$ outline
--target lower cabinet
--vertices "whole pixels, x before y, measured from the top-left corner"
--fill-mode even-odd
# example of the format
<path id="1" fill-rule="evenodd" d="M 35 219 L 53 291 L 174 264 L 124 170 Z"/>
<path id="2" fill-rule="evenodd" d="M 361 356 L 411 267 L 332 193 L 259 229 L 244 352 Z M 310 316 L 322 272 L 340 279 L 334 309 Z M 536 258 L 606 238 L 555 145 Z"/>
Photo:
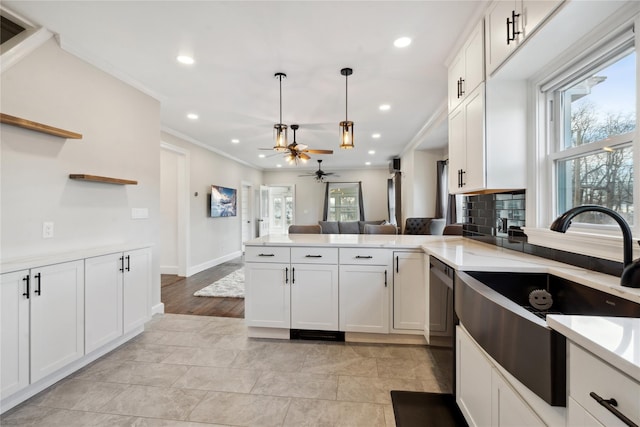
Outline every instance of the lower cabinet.
<path id="1" fill-rule="evenodd" d="M 125 252 L 122 254 L 124 263 L 123 274 L 123 329 L 125 334 L 143 325 L 149 318 L 149 294 L 151 286 L 151 248 L 144 248 Z"/>
<path id="2" fill-rule="evenodd" d="M 254 327 L 281 328 L 290 328 L 291 322 L 291 304 L 289 280 L 290 271 L 289 263 L 261 263 L 245 262 L 245 314 L 247 326 Z"/>
<path id="3" fill-rule="evenodd" d="M 0 400 L 28 386 L 29 378 L 29 300 L 28 296 L 30 275 L 28 270 L 3 274 L 0 277 Z"/>
<path id="4" fill-rule="evenodd" d="M 338 265 L 292 264 L 291 293 L 291 329 L 338 331 L 339 327 L 338 298 Z"/>
<path id="5" fill-rule="evenodd" d="M 519 394 L 510 385 L 467 333 L 460 327 L 456 327 L 456 401 L 470 426 L 531 427 L 541 427 L 546 425 L 529 406 Z"/>
<path id="6" fill-rule="evenodd" d="M 567 427 L 605 427 L 605 425 L 600 422 L 570 396 L 567 398 Z M 623 423 L 618 425 L 624 425 Z"/>
<path id="7" fill-rule="evenodd" d="M 394 251 L 393 256 L 394 267 L 393 274 L 393 328 L 403 330 L 413 330 L 422 332 L 424 330 L 425 318 L 425 298 L 423 252 L 404 252 Z"/>
<path id="8" fill-rule="evenodd" d="M 340 279 L 340 330 L 346 332 L 389 333 L 389 301 L 390 279 L 387 266 L 355 265 L 341 265 L 339 273 Z"/>

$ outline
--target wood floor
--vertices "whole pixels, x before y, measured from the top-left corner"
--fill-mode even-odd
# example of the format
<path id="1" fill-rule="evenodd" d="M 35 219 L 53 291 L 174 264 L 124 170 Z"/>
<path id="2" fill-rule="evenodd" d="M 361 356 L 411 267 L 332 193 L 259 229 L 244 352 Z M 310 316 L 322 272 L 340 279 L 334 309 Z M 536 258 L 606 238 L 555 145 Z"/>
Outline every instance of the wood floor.
<path id="1" fill-rule="evenodd" d="M 175 275 L 161 275 L 161 300 L 164 304 L 165 313 L 182 314 L 223 317 L 244 318 L 244 298 L 194 297 L 193 293 L 238 269 L 244 265 L 243 258 L 240 257 L 203 271 L 187 278 Z"/>

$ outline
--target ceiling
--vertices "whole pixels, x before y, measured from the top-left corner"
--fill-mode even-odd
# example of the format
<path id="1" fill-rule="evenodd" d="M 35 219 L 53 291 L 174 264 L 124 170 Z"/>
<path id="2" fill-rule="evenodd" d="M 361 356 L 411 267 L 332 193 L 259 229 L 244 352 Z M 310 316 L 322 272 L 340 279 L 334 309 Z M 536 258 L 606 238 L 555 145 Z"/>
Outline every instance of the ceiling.
<path id="1" fill-rule="evenodd" d="M 387 166 L 391 158 L 400 155 L 406 148 L 433 149 L 446 147 L 446 63 L 472 21 L 485 6 L 484 1 L 255 1 L 3 1 L 4 7 L 59 35 L 62 47 L 161 101 L 161 119 L 163 129 L 260 169 L 295 168 L 316 169 L 318 157 L 323 159 L 323 170 Z M 306 165 L 289 166 L 281 154 L 259 149 L 273 147 L 273 125 L 279 121 L 279 82 L 273 75 L 282 71 L 288 75 L 282 83 L 282 119 L 285 124 L 299 124 L 296 140 L 312 149 L 332 149 L 334 155 L 314 155 Z M 348 118 L 355 123 L 354 150 L 340 150 L 338 122 L 345 120 L 345 77 L 339 73 L 343 67 L 353 68 L 353 74 L 348 79 Z M 393 42 L 400 36 L 410 37 L 413 41 L 407 48 L 395 48 Z M 191 55 L 196 62 L 186 66 L 176 61 L 177 55 Z M 380 104 L 391 105 L 388 111 L 379 111 Z M 199 119 L 187 119 L 187 113 L 197 113 Z"/>

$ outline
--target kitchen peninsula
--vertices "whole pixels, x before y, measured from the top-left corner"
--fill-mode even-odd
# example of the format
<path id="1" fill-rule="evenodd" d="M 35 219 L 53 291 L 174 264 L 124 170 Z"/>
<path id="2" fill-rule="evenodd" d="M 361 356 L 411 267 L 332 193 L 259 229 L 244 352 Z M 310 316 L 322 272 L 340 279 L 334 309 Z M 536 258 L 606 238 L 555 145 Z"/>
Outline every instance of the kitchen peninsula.
<path id="1" fill-rule="evenodd" d="M 362 235 L 271 235 L 246 242 L 246 318 L 250 336 L 289 339 L 291 330 L 300 329 L 343 332 L 345 341 L 426 343 L 429 335 L 429 257 L 433 256 L 457 271 L 546 273 L 640 304 L 640 289 L 623 288 L 616 277 L 456 236 Z M 462 323 L 456 327 L 456 399 L 470 425 L 495 425 L 516 419 L 527 425 L 565 425 L 567 419 L 577 425 L 585 420 L 586 408 L 591 412 L 589 397 L 567 396 L 567 407 L 550 405 L 520 382 L 478 345 Z M 585 333 L 584 324 L 570 320 L 573 316 L 552 316 L 548 325 L 567 338 L 567 355 L 570 365 L 567 383 L 573 381 L 570 372 L 584 367 L 583 358 L 592 370 L 602 365 L 626 378 L 630 384 L 625 389 L 633 393 L 640 389 L 640 356 L 637 344 L 640 328 L 637 321 L 613 322 L 623 328 L 622 335 L 634 337 L 624 358 L 597 342 L 597 332 L 589 340 L 575 338 Z M 413 257 L 408 277 L 403 277 L 403 258 Z M 632 419 L 640 418 L 640 405 L 631 405 Z M 467 375 L 468 371 L 485 374 L 479 382 Z M 587 354 L 576 362 L 574 358 L 582 356 L 575 348 Z M 609 421 L 607 412 L 599 420 Z M 627 370 L 629 363 L 636 368 Z"/>

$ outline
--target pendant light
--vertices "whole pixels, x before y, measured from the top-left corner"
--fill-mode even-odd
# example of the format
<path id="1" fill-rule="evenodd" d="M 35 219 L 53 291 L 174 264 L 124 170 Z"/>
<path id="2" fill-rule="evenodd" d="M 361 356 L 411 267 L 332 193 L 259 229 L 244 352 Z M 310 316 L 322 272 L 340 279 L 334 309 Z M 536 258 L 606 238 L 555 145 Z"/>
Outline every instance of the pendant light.
<path id="1" fill-rule="evenodd" d="M 347 109 L 348 111 L 348 76 L 353 74 L 353 70 L 350 68 L 342 68 L 341 71 L 341 75 L 345 76 L 345 121 L 340 122 L 341 143 L 340 148 L 345 149 L 349 149 L 354 148 L 353 135 L 353 131 L 354 123 L 348 120 Z"/>
<path id="2" fill-rule="evenodd" d="M 274 125 L 274 130 L 275 146 L 272 148 L 276 151 L 286 151 L 288 145 L 287 138 L 287 125 L 282 123 L 282 80 L 287 77 L 285 73 L 278 72 L 273 76 L 279 80 L 280 94 L 280 99 L 279 104 L 280 110 L 279 123 Z"/>

